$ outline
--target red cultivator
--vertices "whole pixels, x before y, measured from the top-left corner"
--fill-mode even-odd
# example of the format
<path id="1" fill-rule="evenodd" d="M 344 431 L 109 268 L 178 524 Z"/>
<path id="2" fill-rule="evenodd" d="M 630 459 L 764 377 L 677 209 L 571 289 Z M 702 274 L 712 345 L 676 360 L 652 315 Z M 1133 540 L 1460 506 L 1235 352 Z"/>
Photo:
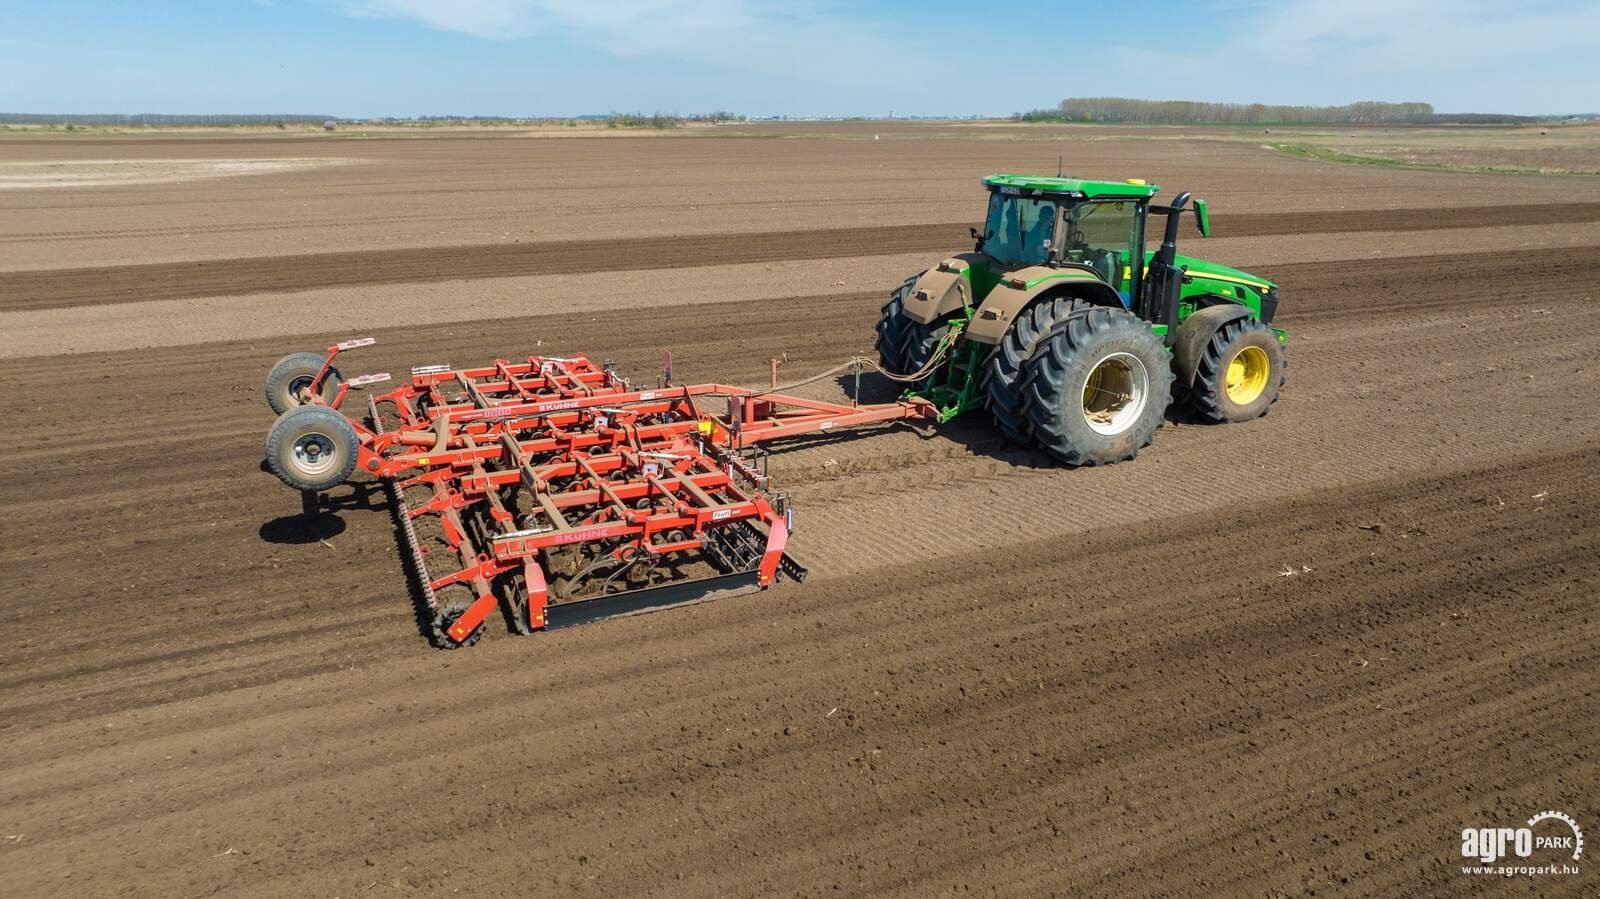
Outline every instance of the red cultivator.
<path id="1" fill-rule="evenodd" d="M 415 368 L 408 384 L 368 399 L 368 418 L 357 421 L 340 411 L 349 389 L 388 380 L 387 374 L 344 381 L 332 362 L 337 353 L 372 342 L 360 339 L 331 347 L 327 355 L 300 353 L 284 358 L 268 377 L 268 402 L 286 407 L 267 438 L 267 465 L 287 484 L 311 492 L 332 488 L 359 469 L 385 482 L 434 642 L 443 648 L 471 644 L 482 635 L 485 620 L 498 606 L 515 632 L 524 633 L 771 586 L 784 576 L 799 581 L 806 571 L 785 553 L 793 519 L 786 495 L 771 493 L 761 442 L 885 422 L 929 417 L 934 409 L 920 399 L 870 406 L 840 404 L 717 384 L 673 385 L 668 371 L 655 389 L 637 390 L 608 366 L 597 366 L 586 357 L 502 359 L 480 368 Z"/>

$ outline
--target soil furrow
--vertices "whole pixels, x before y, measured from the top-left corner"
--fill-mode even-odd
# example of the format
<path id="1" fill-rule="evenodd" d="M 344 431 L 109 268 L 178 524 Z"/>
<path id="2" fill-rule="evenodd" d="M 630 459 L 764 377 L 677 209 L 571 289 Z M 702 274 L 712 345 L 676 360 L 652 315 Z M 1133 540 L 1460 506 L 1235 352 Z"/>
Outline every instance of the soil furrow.
<path id="1" fill-rule="evenodd" d="M 390 249 L 83 268 L 0 272 L 0 312 L 292 291 L 354 285 L 422 283 L 467 279 L 658 269 L 917 252 L 948 253 L 969 243 L 967 222 L 879 227 L 643 237 L 612 241 L 585 240 Z M 1476 208 L 1240 214 L 1216 219 L 1215 234 L 1238 237 L 1376 230 L 1401 231 L 1600 221 L 1600 203 L 1572 203 Z"/>

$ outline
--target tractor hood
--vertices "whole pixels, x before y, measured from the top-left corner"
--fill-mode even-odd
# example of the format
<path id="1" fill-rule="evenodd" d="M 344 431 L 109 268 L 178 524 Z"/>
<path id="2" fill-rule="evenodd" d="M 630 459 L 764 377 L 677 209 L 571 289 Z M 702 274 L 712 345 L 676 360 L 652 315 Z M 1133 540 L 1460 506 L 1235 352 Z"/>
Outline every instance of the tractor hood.
<path id="1" fill-rule="evenodd" d="M 1266 279 L 1235 268 L 1209 261 L 1181 255 L 1177 255 L 1173 264 L 1185 269 L 1191 277 L 1206 278 L 1217 281 L 1240 284 L 1265 292 L 1276 285 Z M 1146 258 L 1147 264 L 1153 253 L 1147 253 Z"/>

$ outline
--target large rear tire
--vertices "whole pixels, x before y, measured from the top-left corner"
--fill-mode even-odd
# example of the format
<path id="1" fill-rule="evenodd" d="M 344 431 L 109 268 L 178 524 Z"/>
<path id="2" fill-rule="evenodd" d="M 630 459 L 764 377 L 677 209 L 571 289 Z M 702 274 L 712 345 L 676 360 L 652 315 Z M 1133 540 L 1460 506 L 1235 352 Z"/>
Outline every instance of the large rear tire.
<path id="1" fill-rule="evenodd" d="M 881 309 L 880 318 L 876 326 L 875 347 L 878 351 L 881 367 L 894 374 L 903 374 L 901 352 L 905 326 L 911 324 L 903 315 L 904 299 L 920 276 L 912 276 L 891 292 L 888 302 Z"/>
<path id="2" fill-rule="evenodd" d="M 265 457 L 269 470 L 289 486 L 300 490 L 317 491 L 329 489 L 346 481 L 355 467 L 359 451 L 360 440 L 351 423 L 340 413 L 325 406 L 305 405 L 282 413 L 270 430 L 265 445 Z"/>
<path id="3" fill-rule="evenodd" d="M 306 403 L 306 393 L 326 362 L 326 356 L 313 352 L 296 352 L 283 357 L 270 370 L 265 383 L 265 393 L 268 404 L 273 411 L 279 415 Z M 330 366 L 322 382 L 319 392 L 324 402 L 331 403 L 338 392 L 339 385 L 343 383 L 343 379 L 337 369 Z"/>
<path id="4" fill-rule="evenodd" d="M 1188 397 L 1190 406 L 1197 416 L 1213 424 L 1247 421 L 1265 415 L 1280 396 L 1287 364 L 1281 343 L 1269 327 L 1256 319 L 1245 318 L 1229 322 L 1217 330 L 1201 353 Z"/>
<path id="5" fill-rule="evenodd" d="M 904 314 L 904 300 L 921 275 L 919 275 L 908 279 L 890 295 L 890 299 L 882 308 L 876 331 L 875 347 L 879 353 L 880 365 L 891 374 L 903 376 L 920 371 L 931 360 L 939 345 L 949 332 L 950 323 L 947 317 L 928 324 L 914 321 Z"/>
<path id="6" fill-rule="evenodd" d="M 1020 385 L 1024 364 L 1054 325 L 1075 311 L 1084 307 L 1083 301 L 1068 297 L 1057 297 L 1038 302 L 1026 308 L 1014 321 L 990 357 L 985 369 L 985 403 L 997 428 L 1009 439 L 1021 446 L 1034 446 L 1024 408 Z"/>
<path id="7" fill-rule="evenodd" d="M 1174 380 L 1169 353 L 1149 325 L 1127 311 L 1094 307 L 1078 310 L 1053 325 L 1024 364 L 1021 385 L 1025 413 L 1037 446 L 1065 464 L 1076 466 L 1107 464 L 1131 459 L 1152 440 L 1164 417 Z"/>

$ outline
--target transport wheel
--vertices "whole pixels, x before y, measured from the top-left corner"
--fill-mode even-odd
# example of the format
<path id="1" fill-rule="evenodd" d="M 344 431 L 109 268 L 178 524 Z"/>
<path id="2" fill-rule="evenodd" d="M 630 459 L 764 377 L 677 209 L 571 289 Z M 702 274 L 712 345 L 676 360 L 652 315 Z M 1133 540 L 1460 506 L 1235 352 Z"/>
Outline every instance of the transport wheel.
<path id="1" fill-rule="evenodd" d="M 1034 445 L 1023 409 L 1023 398 L 1019 390 L 1023 366 L 1038 344 L 1049 332 L 1054 324 L 1085 305 L 1080 299 L 1058 297 L 1033 304 L 1016 318 L 989 359 L 985 373 L 985 403 L 998 429 L 1009 439 L 1021 446 Z"/>
<path id="2" fill-rule="evenodd" d="M 323 406 L 309 405 L 292 409 L 282 414 L 269 431 L 265 451 L 268 468 L 286 484 L 300 490 L 318 491 L 328 489 L 344 482 L 352 472 L 358 456 L 359 438 L 351 424 L 341 413 Z"/>
<path id="3" fill-rule="evenodd" d="M 1281 393 L 1287 365 L 1282 345 L 1269 327 L 1255 319 L 1240 319 L 1226 324 L 1214 334 L 1198 360 L 1194 382 L 1189 392 L 1189 403 L 1195 414 L 1210 422 L 1223 423 L 1246 421 L 1265 415 Z"/>
<path id="4" fill-rule="evenodd" d="M 1021 383 L 1024 411 L 1036 444 L 1062 462 L 1075 466 L 1106 464 L 1132 459 L 1141 448 L 1149 444 L 1163 420 L 1174 380 L 1169 356 L 1161 340 L 1146 323 L 1124 310 L 1093 307 L 1079 309 L 1053 325 L 1024 364 Z"/>
<path id="5" fill-rule="evenodd" d="M 908 279 L 890 295 L 890 299 L 882 308 L 876 331 L 875 346 L 879 354 L 880 363 L 885 370 L 896 375 L 906 375 L 919 370 L 931 358 L 939 343 L 949 331 L 949 322 L 941 321 L 930 325 L 912 321 L 904 315 L 904 299 L 920 277 L 919 275 Z"/>
<path id="6" fill-rule="evenodd" d="M 283 357 L 271 369 L 266 379 L 265 392 L 268 404 L 275 413 L 281 414 L 306 402 L 305 393 L 324 365 L 325 356 L 310 352 L 296 352 Z M 335 368 L 330 367 L 319 392 L 325 402 L 331 403 L 344 379 Z"/>

